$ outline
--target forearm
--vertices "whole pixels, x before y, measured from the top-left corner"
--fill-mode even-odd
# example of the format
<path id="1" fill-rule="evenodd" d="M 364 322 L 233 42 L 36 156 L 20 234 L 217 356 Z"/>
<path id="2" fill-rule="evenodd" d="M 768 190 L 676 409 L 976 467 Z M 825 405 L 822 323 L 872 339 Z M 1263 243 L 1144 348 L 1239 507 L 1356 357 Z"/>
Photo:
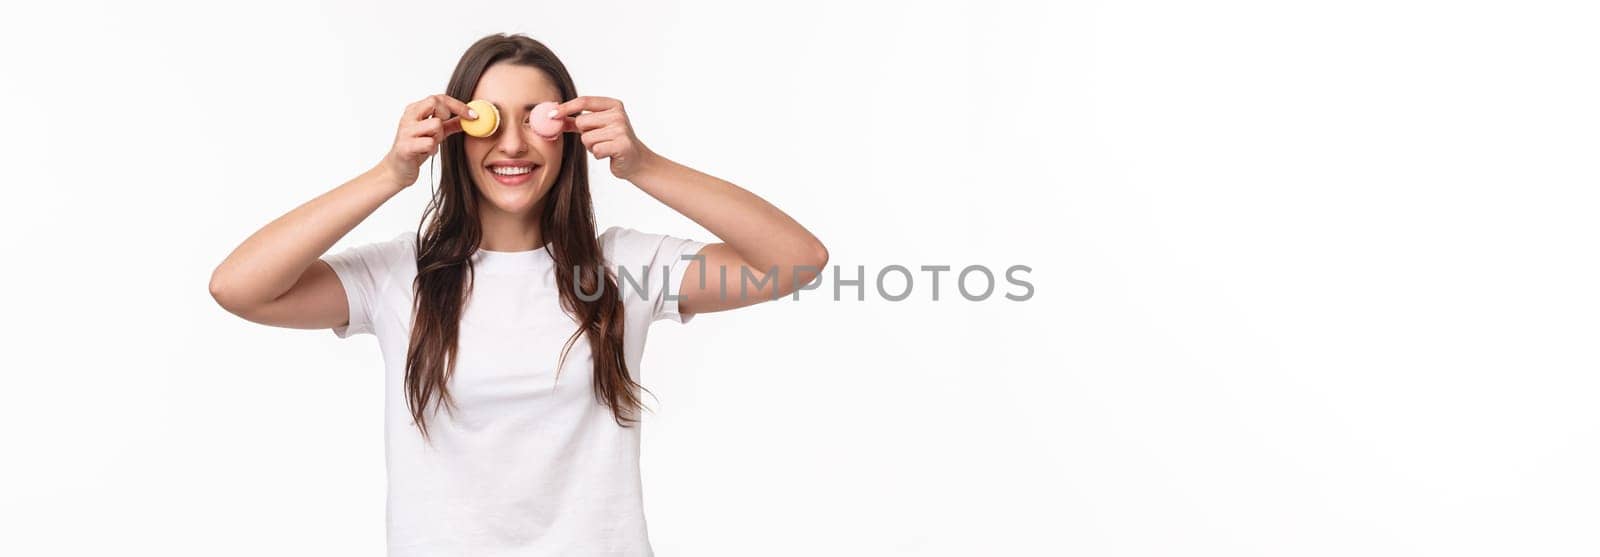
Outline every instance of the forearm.
<path id="1" fill-rule="evenodd" d="M 303 272 L 334 244 L 404 187 L 382 164 L 297 207 L 267 224 L 246 239 L 228 255 L 214 271 L 210 286 L 212 293 L 225 307 L 244 307 L 272 301 L 292 288 Z"/>
<path id="2" fill-rule="evenodd" d="M 736 185 L 654 154 L 647 165 L 628 179 L 648 194 L 707 229 L 734 250 L 755 270 L 769 271 L 774 267 L 790 269 L 796 266 L 820 267 L 827 259 L 826 249 L 812 233 L 782 211 L 758 196 Z"/>

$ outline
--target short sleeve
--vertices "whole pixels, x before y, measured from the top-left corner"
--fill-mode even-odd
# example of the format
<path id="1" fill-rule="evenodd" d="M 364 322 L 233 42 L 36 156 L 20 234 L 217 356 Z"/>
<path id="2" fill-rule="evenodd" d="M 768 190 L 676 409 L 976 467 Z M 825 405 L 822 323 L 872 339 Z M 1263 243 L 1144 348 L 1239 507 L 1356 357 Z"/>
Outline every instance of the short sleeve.
<path id="1" fill-rule="evenodd" d="M 404 259 L 415 255 L 410 248 L 410 232 L 402 232 L 389 240 L 354 246 L 321 258 L 333 269 L 345 292 L 348 304 L 349 322 L 346 326 L 332 328 L 333 333 L 341 339 L 360 334 L 375 334 L 373 327 L 374 319 L 381 295 L 403 263 L 415 263 Z"/>
<path id="2" fill-rule="evenodd" d="M 618 276 L 619 286 L 624 297 L 642 297 L 650 309 L 651 322 L 664 319 L 686 324 L 694 316 L 679 314 L 678 299 L 686 269 L 707 243 L 668 235 L 642 232 L 627 227 L 612 227 L 605 230 L 599 238 L 603 254 Z M 635 287 L 635 282 L 643 287 L 640 293 Z"/>

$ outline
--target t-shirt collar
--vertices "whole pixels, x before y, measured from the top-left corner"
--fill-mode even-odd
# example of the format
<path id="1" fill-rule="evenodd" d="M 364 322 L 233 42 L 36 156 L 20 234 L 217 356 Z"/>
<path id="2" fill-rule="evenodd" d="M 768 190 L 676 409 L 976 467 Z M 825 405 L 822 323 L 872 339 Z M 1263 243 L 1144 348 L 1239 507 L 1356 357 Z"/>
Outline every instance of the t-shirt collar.
<path id="1" fill-rule="evenodd" d="M 548 245 L 537 249 L 521 251 L 493 251 L 480 248 L 475 252 L 471 259 L 475 272 L 512 272 L 535 271 L 549 269 L 553 264 Z"/>

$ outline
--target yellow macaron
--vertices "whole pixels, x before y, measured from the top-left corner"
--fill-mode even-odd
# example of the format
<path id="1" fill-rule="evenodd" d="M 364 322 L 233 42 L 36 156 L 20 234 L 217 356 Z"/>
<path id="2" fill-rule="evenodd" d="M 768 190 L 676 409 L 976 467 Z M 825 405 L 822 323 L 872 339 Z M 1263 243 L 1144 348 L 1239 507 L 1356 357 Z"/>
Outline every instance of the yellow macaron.
<path id="1" fill-rule="evenodd" d="M 497 131 L 500 119 L 497 108 L 489 101 L 478 99 L 467 103 L 468 108 L 472 109 L 477 115 L 477 119 L 460 118 L 460 124 L 464 133 L 475 137 L 488 137 Z"/>

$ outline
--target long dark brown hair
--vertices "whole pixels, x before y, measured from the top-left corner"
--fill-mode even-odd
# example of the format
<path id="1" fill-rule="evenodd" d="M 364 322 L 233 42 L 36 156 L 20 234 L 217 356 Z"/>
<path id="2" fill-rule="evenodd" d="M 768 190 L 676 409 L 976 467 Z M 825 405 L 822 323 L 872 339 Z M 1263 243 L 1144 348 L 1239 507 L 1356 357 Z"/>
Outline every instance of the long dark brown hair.
<path id="1" fill-rule="evenodd" d="M 448 137 L 440 150 L 441 180 L 422 218 L 416 239 L 418 272 L 414 284 L 413 326 L 407 356 L 405 382 L 408 407 L 424 439 L 429 439 L 426 408 L 442 401 L 448 413 L 455 406 L 447 387 L 455 369 L 460 320 L 470 292 L 474 270 L 470 259 L 480 245 L 479 196 L 466 155 L 464 133 Z M 623 347 L 624 329 L 623 308 L 615 277 L 604 267 L 597 237 L 583 144 L 571 137 L 564 144 L 558 177 L 533 209 L 539 216 L 540 235 L 553 259 L 561 305 L 578 326 L 562 350 L 557 366 L 558 373 L 575 341 L 586 337 L 593 356 L 593 389 L 598 402 L 610 407 L 619 426 L 630 427 L 642 405 L 637 391 L 644 388 L 629 375 Z M 558 88 L 562 102 L 576 98 L 576 88 L 563 62 L 543 43 L 522 35 L 493 34 L 477 41 L 463 53 L 447 85 L 446 94 L 467 102 L 484 72 L 493 64 L 508 63 L 541 69 Z M 586 298 L 600 290 L 599 298 L 586 302 L 579 297 L 579 288 Z"/>

